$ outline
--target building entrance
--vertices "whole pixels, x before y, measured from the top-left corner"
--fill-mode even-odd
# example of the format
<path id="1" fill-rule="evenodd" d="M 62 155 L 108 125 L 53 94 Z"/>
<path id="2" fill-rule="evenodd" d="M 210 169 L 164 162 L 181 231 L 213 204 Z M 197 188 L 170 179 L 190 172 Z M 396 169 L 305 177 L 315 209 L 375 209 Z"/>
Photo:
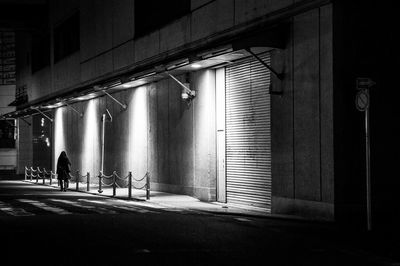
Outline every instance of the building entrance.
<path id="1" fill-rule="evenodd" d="M 225 163 L 226 172 L 225 181 L 225 201 L 229 204 L 251 206 L 265 209 L 269 213 L 271 209 L 271 154 L 270 95 L 268 91 L 270 84 L 270 72 L 254 58 L 248 58 L 237 63 L 230 65 L 225 68 Z M 270 53 L 263 53 L 260 57 L 268 64 L 270 63 Z M 218 137 L 218 148 L 220 145 L 220 137 Z"/>

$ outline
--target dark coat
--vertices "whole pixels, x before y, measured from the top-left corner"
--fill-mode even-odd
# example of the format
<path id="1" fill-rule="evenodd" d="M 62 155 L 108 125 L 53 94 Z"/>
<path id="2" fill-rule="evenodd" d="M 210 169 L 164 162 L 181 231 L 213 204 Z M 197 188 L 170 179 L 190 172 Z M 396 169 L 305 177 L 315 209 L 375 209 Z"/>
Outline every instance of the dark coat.
<path id="1" fill-rule="evenodd" d="M 69 179 L 70 167 L 71 164 L 65 152 L 63 150 L 60 155 L 57 162 L 57 170 L 56 172 L 58 176 L 57 178 L 60 180 L 65 180 Z"/>

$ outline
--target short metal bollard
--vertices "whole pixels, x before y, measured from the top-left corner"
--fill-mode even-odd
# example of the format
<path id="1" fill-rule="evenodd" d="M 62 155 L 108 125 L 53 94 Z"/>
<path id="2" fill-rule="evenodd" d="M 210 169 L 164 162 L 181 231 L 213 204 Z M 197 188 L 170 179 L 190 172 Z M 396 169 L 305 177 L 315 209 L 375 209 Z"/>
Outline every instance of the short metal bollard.
<path id="1" fill-rule="evenodd" d="M 113 175 L 113 196 L 116 196 L 116 173 L 114 170 Z"/>
<path id="2" fill-rule="evenodd" d="M 128 177 L 128 198 L 131 199 L 132 197 L 132 172 L 129 172 Z"/>
<path id="3" fill-rule="evenodd" d="M 78 192 L 79 188 L 79 183 L 80 173 L 78 169 L 76 172 L 76 189 Z"/>
<path id="4" fill-rule="evenodd" d="M 150 177 L 147 171 L 146 176 L 146 199 L 149 200 L 150 198 Z"/>
<path id="5" fill-rule="evenodd" d="M 91 190 L 90 189 L 90 175 L 88 171 L 87 173 L 87 191 Z"/>
<path id="6" fill-rule="evenodd" d="M 101 171 L 98 177 L 99 177 L 99 187 L 98 192 L 100 193 L 104 192 L 102 190 L 102 182 L 101 181 L 102 175 Z"/>

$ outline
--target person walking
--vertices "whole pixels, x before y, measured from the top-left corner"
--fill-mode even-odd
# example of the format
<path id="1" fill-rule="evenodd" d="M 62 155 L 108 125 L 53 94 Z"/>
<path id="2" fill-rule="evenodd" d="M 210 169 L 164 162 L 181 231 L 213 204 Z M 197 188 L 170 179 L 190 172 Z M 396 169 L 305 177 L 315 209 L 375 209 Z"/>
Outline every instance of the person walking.
<path id="1" fill-rule="evenodd" d="M 70 174 L 70 166 L 71 164 L 67 156 L 65 151 L 62 151 L 59 156 L 57 163 L 57 169 L 56 174 L 57 172 L 57 177 L 59 181 L 61 189 L 61 191 L 66 191 L 66 190 L 68 187 L 69 180 Z"/>

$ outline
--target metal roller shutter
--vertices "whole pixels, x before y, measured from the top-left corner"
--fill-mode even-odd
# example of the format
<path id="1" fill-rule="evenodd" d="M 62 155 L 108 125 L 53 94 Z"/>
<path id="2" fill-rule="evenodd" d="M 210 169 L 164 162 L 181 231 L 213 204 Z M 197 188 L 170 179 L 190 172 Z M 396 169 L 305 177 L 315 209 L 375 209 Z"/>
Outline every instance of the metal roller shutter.
<path id="1" fill-rule="evenodd" d="M 265 208 L 270 213 L 271 205 L 271 141 L 270 118 L 270 97 L 268 90 L 270 83 L 270 72 L 255 59 L 250 58 L 226 67 L 226 182 L 227 202 L 231 204 L 235 204 Z M 268 52 L 260 56 L 268 65 L 270 62 L 270 56 Z"/>

